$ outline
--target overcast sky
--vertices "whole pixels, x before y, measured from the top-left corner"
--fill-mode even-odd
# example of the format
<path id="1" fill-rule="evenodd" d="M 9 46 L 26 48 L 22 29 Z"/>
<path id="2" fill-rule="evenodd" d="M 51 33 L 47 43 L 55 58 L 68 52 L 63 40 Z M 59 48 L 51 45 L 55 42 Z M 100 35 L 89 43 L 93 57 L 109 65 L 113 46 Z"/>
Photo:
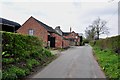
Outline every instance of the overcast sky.
<path id="1" fill-rule="evenodd" d="M 107 21 L 107 27 L 109 28 L 110 32 L 111 33 L 107 36 L 114 36 L 118 34 L 118 1 L 120 0 L 59 0 L 61 1 L 57 0 L 18 0 L 20 1 L 14 0 L 0 0 L 1 1 L 0 8 L 2 12 L 2 14 L 0 11 L 0 17 L 17 22 L 21 24 L 21 25 L 31 16 L 32 16 L 46 24 L 54 28 L 57 26 L 61 26 L 61 29 L 65 32 L 66 32 L 70 31 L 70 27 L 72 27 L 72 30 L 78 33 L 84 33 L 85 28 L 89 26 L 95 19 L 99 17 L 102 19 Z M 101 35 L 101 37 L 106 37 L 106 35 Z"/>

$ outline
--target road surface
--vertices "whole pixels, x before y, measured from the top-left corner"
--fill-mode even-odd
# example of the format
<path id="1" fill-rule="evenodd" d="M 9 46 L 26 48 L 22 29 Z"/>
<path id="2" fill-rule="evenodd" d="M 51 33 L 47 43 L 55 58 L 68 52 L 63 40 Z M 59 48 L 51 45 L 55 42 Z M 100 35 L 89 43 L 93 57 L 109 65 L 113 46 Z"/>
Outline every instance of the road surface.
<path id="1" fill-rule="evenodd" d="M 92 48 L 89 46 L 83 46 L 79 47 L 74 47 L 67 50 L 61 53 L 62 55 L 55 60 L 47 66 L 41 71 L 36 74 L 37 75 L 32 76 L 32 78 L 105 78 L 105 76 L 95 59 L 92 53 Z"/>

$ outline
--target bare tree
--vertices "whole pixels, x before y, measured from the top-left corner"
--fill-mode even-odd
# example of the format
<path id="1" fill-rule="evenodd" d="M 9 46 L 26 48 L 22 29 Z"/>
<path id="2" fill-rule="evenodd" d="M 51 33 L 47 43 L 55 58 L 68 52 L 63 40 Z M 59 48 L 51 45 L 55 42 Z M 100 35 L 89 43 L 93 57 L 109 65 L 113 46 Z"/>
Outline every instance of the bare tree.
<path id="1" fill-rule="evenodd" d="M 106 23 L 108 23 L 104 20 L 102 20 L 99 18 L 97 19 L 92 23 L 94 24 L 92 24 L 95 29 L 96 35 L 97 35 L 97 39 L 99 39 L 99 36 L 102 34 L 108 34 L 109 32 L 107 26 L 106 28 Z"/>
<path id="2" fill-rule="evenodd" d="M 94 39 L 96 34 L 95 29 L 91 24 L 90 26 L 86 28 L 85 33 L 88 40 L 93 40 Z"/>
<path id="3" fill-rule="evenodd" d="M 107 27 L 106 28 L 106 24 L 107 22 L 103 20 L 102 20 L 99 18 L 98 18 L 94 21 L 93 22 L 91 26 L 90 24 L 90 26 L 86 28 L 85 32 L 87 39 L 92 40 L 94 40 L 97 35 L 97 39 L 99 39 L 99 37 L 101 34 L 105 34 L 108 35 L 109 33 L 109 31 Z"/>

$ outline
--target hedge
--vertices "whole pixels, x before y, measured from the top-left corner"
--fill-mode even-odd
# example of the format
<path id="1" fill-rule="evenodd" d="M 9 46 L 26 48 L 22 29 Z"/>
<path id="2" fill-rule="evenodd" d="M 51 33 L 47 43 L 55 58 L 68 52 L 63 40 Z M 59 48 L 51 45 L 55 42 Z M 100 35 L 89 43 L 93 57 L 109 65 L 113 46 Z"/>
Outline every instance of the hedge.
<path id="1" fill-rule="evenodd" d="M 95 41 L 91 41 L 90 43 L 93 48 L 93 50 L 98 62 L 102 68 L 105 73 L 106 77 L 112 79 L 110 80 L 114 79 L 112 80 L 116 79 L 114 80 L 120 80 L 118 79 L 120 76 L 120 64 L 119 66 L 120 58 L 120 35 L 112 37 L 111 37 L 104 39 L 97 40 Z"/>
<path id="2" fill-rule="evenodd" d="M 102 39 L 90 42 L 90 44 L 96 46 L 101 47 L 99 48 L 104 50 L 105 49 L 112 49 L 110 50 L 117 52 L 115 53 L 120 53 L 120 44 L 119 46 L 120 42 L 120 34 L 119 36 L 109 37 L 111 38 Z"/>
<path id="3" fill-rule="evenodd" d="M 53 58 L 53 56 L 50 51 L 49 51 L 44 48 L 43 47 L 43 42 L 36 37 L 32 36 L 17 34 L 18 33 L 3 32 L 4 31 L 0 32 L 1 33 L 2 33 L 2 67 L 3 65 L 2 74 L 2 79 L 5 80 L 16 80 L 18 78 L 22 78 L 29 74 L 32 71 L 33 67 L 40 65 L 42 65 L 48 61 L 49 59 Z"/>

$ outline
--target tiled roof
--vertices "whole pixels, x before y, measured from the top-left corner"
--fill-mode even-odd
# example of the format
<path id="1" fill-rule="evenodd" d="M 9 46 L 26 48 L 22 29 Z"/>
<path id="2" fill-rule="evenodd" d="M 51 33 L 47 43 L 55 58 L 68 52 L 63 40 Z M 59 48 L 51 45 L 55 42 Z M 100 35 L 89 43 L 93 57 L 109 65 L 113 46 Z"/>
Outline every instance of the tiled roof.
<path id="1" fill-rule="evenodd" d="M 70 34 L 70 32 L 63 32 L 63 36 L 66 36 Z"/>
<path id="2" fill-rule="evenodd" d="M 54 32 L 52 33 L 56 32 L 53 28 L 49 26 L 38 20 L 33 17 L 36 21 L 40 24 L 49 32 Z"/>

